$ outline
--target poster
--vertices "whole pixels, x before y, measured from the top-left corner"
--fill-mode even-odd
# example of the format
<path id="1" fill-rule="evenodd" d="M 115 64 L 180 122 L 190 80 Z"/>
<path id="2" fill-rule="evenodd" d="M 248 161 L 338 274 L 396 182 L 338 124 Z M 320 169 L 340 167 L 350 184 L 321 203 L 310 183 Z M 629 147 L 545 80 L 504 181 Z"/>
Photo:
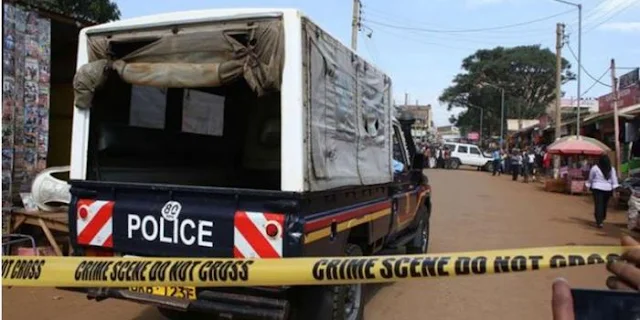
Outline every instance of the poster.
<path id="1" fill-rule="evenodd" d="M 30 190 L 30 183 L 38 172 L 46 168 L 49 127 L 50 78 L 51 25 L 49 20 L 23 8 L 12 4 L 4 4 L 3 17 L 3 53 L 2 57 L 3 69 L 2 142 L 2 190 L 3 208 L 19 202 L 19 191 Z"/>

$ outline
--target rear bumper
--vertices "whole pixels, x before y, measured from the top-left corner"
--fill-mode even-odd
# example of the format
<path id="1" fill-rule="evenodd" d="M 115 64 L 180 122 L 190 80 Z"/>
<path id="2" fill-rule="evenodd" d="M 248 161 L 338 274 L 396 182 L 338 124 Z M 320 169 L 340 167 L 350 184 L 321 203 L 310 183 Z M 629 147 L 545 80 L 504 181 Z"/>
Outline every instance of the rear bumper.
<path id="1" fill-rule="evenodd" d="M 244 319 L 287 319 L 290 307 L 287 299 L 268 297 L 250 294 L 244 294 L 232 293 L 209 290 L 199 290 L 197 300 L 190 300 L 159 296 L 142 293 L 132 292 L 126 289 L 114 288 L 59 288 L 57 289 L 87 293 L 87 299 L 99 301 L 110 298 L 124 300 L 169 309 L 187 312 L 205 313 L 228 318 L 238 317 Z"/>

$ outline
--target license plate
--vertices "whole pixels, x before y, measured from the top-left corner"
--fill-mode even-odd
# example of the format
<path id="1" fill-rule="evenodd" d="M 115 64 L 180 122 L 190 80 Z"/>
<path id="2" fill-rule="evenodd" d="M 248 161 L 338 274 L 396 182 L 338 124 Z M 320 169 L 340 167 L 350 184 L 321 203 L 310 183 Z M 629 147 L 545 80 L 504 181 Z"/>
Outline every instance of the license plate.
<path id="1" fill-rule="evenodd" d="M 173 287 L 130 287 L 129 291 L 140 293 L 144 293 L 154 295 L 179 298 L 183 299 L 196 300 L 196 287 L 175 286 Z M 124 258 L 133 258 L 138 257 L 133 255 L 123 255 Z"/>
<path id="2" fill-rule="evenodd" d="M 196 287 L 186 287 L 180 286 L 178 287 L 130 287 L 129 291 L 140 293 L 144 293 L 148 294 L 168 297 L 172 297 L 191 300 L 196 300 Z"/>

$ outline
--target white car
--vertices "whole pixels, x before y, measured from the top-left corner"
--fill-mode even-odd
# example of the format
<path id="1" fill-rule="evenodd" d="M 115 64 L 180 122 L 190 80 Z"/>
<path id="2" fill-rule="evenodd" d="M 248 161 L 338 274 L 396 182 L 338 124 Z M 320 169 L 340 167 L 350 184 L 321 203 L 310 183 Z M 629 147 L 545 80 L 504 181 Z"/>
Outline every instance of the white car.
<path id="1" fill-rule="evenodd" d="M 454 143 L 448 143 L 444 145 L 451 151 L 451 169 L 458 169 L 460 165 L 465 165 L 483 168 L 488 171 L 493 171 L 493 161 L 491 157 L 486 156 L 478 146 L 472 144 Z"/>

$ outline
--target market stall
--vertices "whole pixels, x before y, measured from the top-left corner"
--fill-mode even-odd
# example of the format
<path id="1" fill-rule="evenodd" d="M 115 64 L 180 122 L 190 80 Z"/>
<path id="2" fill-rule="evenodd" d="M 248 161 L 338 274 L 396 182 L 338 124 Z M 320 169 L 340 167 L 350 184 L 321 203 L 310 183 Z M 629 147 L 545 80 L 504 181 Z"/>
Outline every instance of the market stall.
<path id="1" fill-rule="evenodd" d="M 559 179 L 551 180 L 548 181 L 549 186 L 545 186 L 547 190 L 558 190 L 557 186 L 564 186 L 563 190 L 571 194 L 581 194 L 589 192 L 584 185 L 587 180 L 590 168 L 589 164 L 593 158 L 609 153 L 611 149 L 603 143 L 593 138 L 577 135 L 571 135 L 559 139 L 547 147 L 547 152 L 552 155 L 559 155 L 563 157 L 562 162 L 566 164 L 560 168 Z"/>

